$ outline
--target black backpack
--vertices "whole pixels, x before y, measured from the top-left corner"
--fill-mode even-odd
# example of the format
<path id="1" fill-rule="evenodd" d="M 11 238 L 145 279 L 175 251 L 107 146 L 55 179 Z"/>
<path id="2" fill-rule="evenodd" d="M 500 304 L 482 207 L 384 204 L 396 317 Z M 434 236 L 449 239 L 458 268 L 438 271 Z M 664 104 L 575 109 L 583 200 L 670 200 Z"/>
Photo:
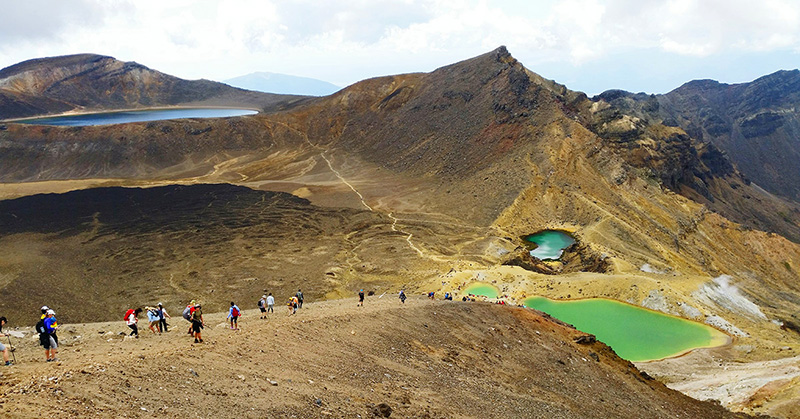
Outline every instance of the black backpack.
<path id="1" fill-rule="evenodd" d="M 43 317 L 42 320 L 41 318 L 37 324 L 36 323 L 35 330 L 40 334 L 45 334 L 47 333 L 45 325 L 45 321 Z"/>

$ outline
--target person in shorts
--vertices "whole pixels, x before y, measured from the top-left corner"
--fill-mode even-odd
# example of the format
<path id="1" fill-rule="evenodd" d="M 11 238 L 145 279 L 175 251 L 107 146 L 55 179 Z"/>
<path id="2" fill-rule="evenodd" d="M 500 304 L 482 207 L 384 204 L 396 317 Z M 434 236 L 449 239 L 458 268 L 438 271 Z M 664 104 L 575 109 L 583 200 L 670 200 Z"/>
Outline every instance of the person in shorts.
<path id="1" fill-rule="evenodd" d="M 267 303 L 267 296 L 265 295 L 264 294 L 258 302 L 258 307 L 261 313 L 261 319 L 265 319 L 266 318 L 266 314 L 267 308 L 266 309 Z"/>
<path id="2" fill-rule="evenodd" d="M 231 326 L 229 327 L 233 330 L 239 330 L 238 325 L 238 318 L 242 315 L 241 311 L 237 305 L 233 302 L 231 302 L 231 306 L 227 317 L 230 321 Z"/>
<path id="3" fill-rule="evenodd" d="M 194 309 L 191 314 L 192 330 L 193 334 L 195 338 L 193 343 L 203 343 L 201 332 L 204 327 L 204 321 L 202 316 L 201 303 L 196 303 Z"/>
<path id="4" fill-rule="evenodd" d="M 153 334 L 160 333 L 158 326 L 159 322 L 158 312 L 156 307 L 145 307 L 148 319 L 148 324 L 149 328 Z"/>
<path id="5" fill-rule="evenodd" d="M 0 341 L 0 352 L 2 352 L 3 360 L 5 366 L 9 366 L 12 364 L 9 358 L 9 349 Z M 6 317 L 0 317 L 0 337 L 5 337 L 10 335 L 2 332 L 2 328 L 7 322 Z"/>
<path id="6" fill-rule="evenodd" d="M 41 319 L 36 328 L 39 333 L 40 345 L 44 348 L 46 357 L 46 362 L 58 361 L 56 354 L 58 346 L 58 340 L 56 330 L 58 326 L 55 317 L 55 312 L 51 309 L 47 309 L 44 319 Z"/>

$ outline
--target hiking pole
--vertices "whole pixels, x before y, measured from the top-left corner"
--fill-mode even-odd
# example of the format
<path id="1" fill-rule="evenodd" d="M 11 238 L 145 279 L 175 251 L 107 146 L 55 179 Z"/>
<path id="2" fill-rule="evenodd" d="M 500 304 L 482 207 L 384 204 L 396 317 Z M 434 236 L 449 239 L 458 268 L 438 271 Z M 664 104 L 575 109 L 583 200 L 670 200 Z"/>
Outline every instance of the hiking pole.
<path id="1" fill-rule="evenodd" d="M 16 364 L 17 362 L 15 356 L 15 349 L 11 341 L 11 336 L 9 333 L 7 336 L 9 341 L 10 351 L 12 353 L 13 363 Z"/>

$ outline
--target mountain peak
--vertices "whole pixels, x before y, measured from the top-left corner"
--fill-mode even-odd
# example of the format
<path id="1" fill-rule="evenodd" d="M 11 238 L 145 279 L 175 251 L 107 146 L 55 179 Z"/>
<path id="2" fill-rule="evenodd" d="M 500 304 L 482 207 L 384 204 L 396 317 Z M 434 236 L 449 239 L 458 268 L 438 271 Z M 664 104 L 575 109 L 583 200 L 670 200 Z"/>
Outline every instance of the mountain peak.
<path id="1" fill-rule="evenodd" d="M 28 60 L 0 69 L 0 79 L 11 77 L 15 75 L 45 67 L 49 68 L 54 67 L 70 67 L 78 65 L 94 64 L 101 61 L 108 60 L 118 61 L 113 57 L 89 53 L 37 58 Z"/>

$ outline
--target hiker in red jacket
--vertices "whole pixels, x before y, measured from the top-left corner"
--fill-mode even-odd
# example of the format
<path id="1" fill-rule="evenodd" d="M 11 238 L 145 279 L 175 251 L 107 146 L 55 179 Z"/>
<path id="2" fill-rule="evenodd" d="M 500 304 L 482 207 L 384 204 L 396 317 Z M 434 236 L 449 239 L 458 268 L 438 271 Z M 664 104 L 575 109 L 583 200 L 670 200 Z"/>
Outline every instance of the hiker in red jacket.
<path id="1" fill-rule="evenodd" d="M 234 330 L 239 330 L 238 325 L 238 318 L 241 314 L 239 307 L 233 302 L 231 302 L 231 306 L 227 318 L 229 318 L 231 324 L 230 328 Z"/>

